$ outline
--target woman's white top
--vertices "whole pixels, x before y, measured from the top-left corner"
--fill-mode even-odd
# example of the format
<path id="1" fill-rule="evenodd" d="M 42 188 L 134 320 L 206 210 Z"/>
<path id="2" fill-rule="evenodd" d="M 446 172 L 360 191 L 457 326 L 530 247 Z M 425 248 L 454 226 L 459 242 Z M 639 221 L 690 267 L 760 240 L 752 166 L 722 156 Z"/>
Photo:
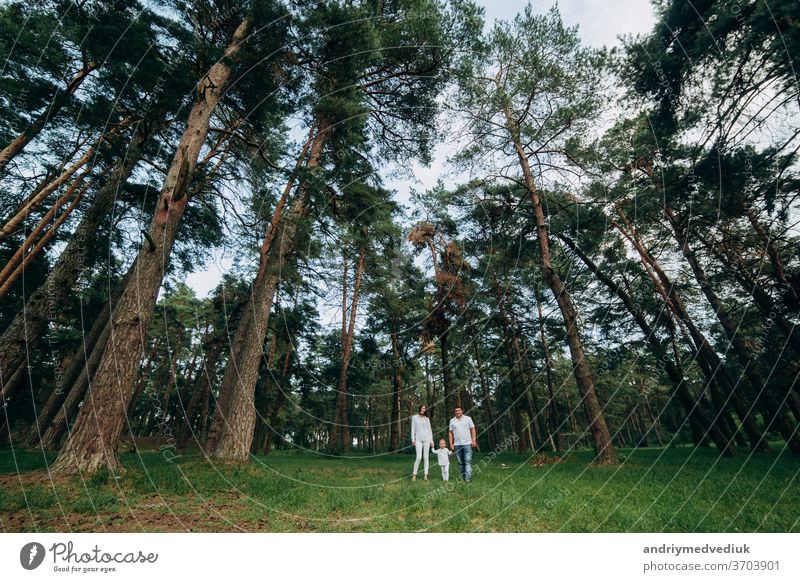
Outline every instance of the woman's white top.
<path id="1" fill-rule="evenodd" d="M 411 441 L 432 442 L 433 438 L 432 431 L 429 418 L 426 416 L 417 415 L 412 416 L 411 423 Z"/>

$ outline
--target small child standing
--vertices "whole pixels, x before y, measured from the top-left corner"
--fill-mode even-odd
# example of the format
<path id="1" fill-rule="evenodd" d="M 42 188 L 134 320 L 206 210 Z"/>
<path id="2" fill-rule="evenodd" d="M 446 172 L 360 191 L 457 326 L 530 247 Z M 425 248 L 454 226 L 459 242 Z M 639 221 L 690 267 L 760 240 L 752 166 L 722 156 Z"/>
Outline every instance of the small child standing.
<path id="1" fill-rule="evenodd" d="M 443 481 L 449 481 L 449 456 L 453 455 L 454 453 L 446 447 L 446 443 L 445 439 L 440 439 L 438 449 L 433 449 L 433 451 L 437 456 L 442 476 Z"/>

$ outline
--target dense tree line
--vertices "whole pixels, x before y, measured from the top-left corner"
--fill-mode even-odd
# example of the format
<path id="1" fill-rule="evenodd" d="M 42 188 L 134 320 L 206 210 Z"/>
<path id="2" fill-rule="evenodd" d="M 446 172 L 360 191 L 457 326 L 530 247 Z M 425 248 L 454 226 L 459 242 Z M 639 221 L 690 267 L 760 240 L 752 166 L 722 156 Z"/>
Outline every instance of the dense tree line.
<path id="1" fill-rule="evenodd" d="M 481 11 L 468 0 L 247 1 L 49 0 L 41 3 L 11 2 L 0 8 L 0 46 L 7 59 L 0 73 L 0 179 L 4 191 L 0 219 L 0 437 L 5 446 L 57 451 L 53 472 L 120 470 L 119 453 L 147 446 L 240 462 L 278 447 L 316 450 L 326 454 L 396 452 L 408 447 L 409 416 L 427 403 L 437 437 L 457 405 L 477 421 L 480 447 L 493 448 L 511 434 L 518 452 L 593 448 L 598 463 L 617 463 L 617 448 L 686 445 L 714 447 L 724 456 L 782 448 L 800 455 L 800 335 L 800 238 L 797 221 L 800 86 L 791 60 L 800 43 L 792 2 L 657 1 L 655 29 L 612 50 L 585 47 L 555 8 L 540 14 L 529 7 L 512 20 L 485 27 Z M 426 162 L 444 141 L 461 182 L 413 192 L 409 209 L 386 184 L 388 170 Z M 225 276 L 205 299 L 185 283 L 213 257 L 225 256 Z"/>

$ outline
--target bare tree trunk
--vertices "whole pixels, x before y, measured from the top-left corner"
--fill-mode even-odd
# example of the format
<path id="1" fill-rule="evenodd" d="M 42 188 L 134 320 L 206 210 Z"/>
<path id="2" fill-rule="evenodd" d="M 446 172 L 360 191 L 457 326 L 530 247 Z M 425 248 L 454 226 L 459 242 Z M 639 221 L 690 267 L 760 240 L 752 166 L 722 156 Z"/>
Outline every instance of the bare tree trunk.
<path id="1" fill-rule="evenodd" d="M 499 440 L 499 429 L 498 424 L 491 401 L 491 397 L 482 360 L 480 356 L 480 349 L 476 340 L 473 345 L 481 388 L 481 402 L 484 413 L 486 417 L 487 431 L 490 449 L 494 450 Z"/>
<path id="2" fill-rule="evenodd" d="M 237 28 L 223 58 L 216 62 L 203 78 L 204 87 L 190 112 L 187 125 L 168 173 L 148 235 L 146 247 L 140 251 L 136 259 L 133 280 L 124 290 L 111 319 L 112 334 L 106 346 L 89 392 L 71 434 L 51 469 L 56 473 L 92 472 L 104 467 L 115 473 L 122 468 L 116 455 L 125 421 L 125 415 L 134 387 L 134 381 L 157 297 L 187 202 L 186 188 L 193 176 L 198 156 L 207 135 L 210 118 L 228 84 L 231 71 L 231 65 L 248 33 L 251 22 L 249 16 Z"/>
<path id="3" fill-rule="evenodd" d="M 390 441 L 389 448 L 390 452 L 396 452 L 400 450 L 401 399 L 401 395 L 404 391 L 404 380 L 405 366 L 402 361 L 402 357 L 400 349 L 396 322 L 392 321 L 393 328 L 390 337 L 393 353 L 395 360 L 393 379 L 393 391 L 391 396 L 390 417 Z"/>
<path id="4" fill-rule="evenodd" d="M 540 340 L 542 347 L 545 361 L 546 375 L 546 382 L 548 394 L 548 404 L 550 408 L 551 424 L 551 440 L 556 451 L 565 449 L 565 444 L 563 434 L 563 427 L 565 422 L 560 415 L 555 395 L 553 372 L 553 364 L 548 342 L 546 336 L 541 302 L 538 289 L 534 290 L 536 301 L 540 336 Z"/>
<path id="5" fill-rule="evenodd" d="M 331 443 L 336 450 L 345 453 L 349 452 L 350 448 L 349 423 L 347 404 L 347 375 L 352 352 L 352 346 L 354 335 L 354 331 L 359 295 L 361 285 L 366 247 L 362 246 L 360 250 L 355 276 L 352 300 L 350 308 L 349 321 L 343 341 L 343 352 L 338 385 L 334 408 L 334 414 L 330 432 Z"/>

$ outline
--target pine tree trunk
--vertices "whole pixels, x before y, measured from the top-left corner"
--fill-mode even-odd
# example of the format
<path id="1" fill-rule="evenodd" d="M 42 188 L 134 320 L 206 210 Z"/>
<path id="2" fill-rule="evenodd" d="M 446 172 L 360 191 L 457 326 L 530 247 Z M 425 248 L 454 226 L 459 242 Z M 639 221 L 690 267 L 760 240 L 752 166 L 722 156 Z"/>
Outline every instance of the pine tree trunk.
<path id="1" fill-rule="evenodd" d="M 706 247 L 710 249 L 744 290 L 754 299 L 756 305 L 770 324 L 774 324 L 787 339 L 787 345 L 796 355 L 800 356 L 800 334 L 794 325 L 781 316 L 780 310 L 771 296 L 747 271 L 739 254 L 725 244 L 720 243 L 721 251 L 716 249 L 697 231 L 695 235 Z"/>
<path id="2" fill-rule="evenodd" d="M 393 378 L 393 389 L 391 397 L 390 416 L 390 437 L 389 452 L 396 452 L 400 450 L 401 395 L 404 391 L 404 379 L 405 367 L 402 362 L 396 323 L 393 320 L 390 338 L 395 362 Z"/>
<path id="3" fill-rule="evenodd" d="M 82 218 L 75 232 L 55 263 L 43 285 L 31 294 L 22 311 L 16 315 L 0 339 L 0 377 L 5 377 L 9 370 L 15 369 L 26 361 L 26 355 L 38 343 L 50 320 L 51 306 L 63 303 L 81 272 L 92 265 L 85 265 L 86 251 L 95 245 L 102 221 L 108 216 L 119 190 L 128 179 L 140 159 L 147 136 L 138 132 L 126 156 L 117 162 L 106 183 L 100 188 L 94 201 Z"/>
<path id="4" fill-rule="evenodd" d="M 251 21 L 248 16 L 237 28 L 223 58 L 216 62 L 202 80 L 205 85 L 189 114 L 187 125 L 166 178 L 150 228 L 147 242 L 136 258 L 133 279 L 125 288 L 111 319 L 112 333 L 106 346 L 91 387 L 71 434 L 51 469 L 56 473 L 93 472 L 104 467 L 115 473 L 121 469 L 117 454 L 119 442 L 122 433 L 147 330 L 153 313 L 157 297 L 188 199 L 186 189 L 193 176 L 198 156 L 208 132 L 210 118 L 229 82 L 231 65 L 249 31 Z"/>
<path id="5" fill-rule="evenodd" d="M 84 175 L 93 169 L 93 165 L 88 164 L 95 158 L 98 146 L 112 133 L 116 133 L 117 127 L 109 132 L 100 137 L 95 144 L 89 147 L 78 160 L 64 170 L 55 178 L 42 187 L 36 187 L 34 195 L 30 196 L 21 204 L 17 208 L 0 228 L 0 239 L 7 237 L 15 231 L 35 209 L 39 207 L 50 195 L 64 185 L 71 181 L 73 177 L 81 168 L 85 168 Z"/>
<path id="6" fill-rule="evenodd" d="M 213 456 L 219 459 L 246 462 L 252 441 L 256 417 L 254 398 L 259 366 L 268 327 L 270 312 L 282 271 L 288 264 L 293 253 L 299 224 L 306 218 L 308 194 L 306 184 L 301 184 L 288 214 L 280 216 L 275 222 L 276 228 L 269 231 L 265 240 L 259 272 L 253 286 L 253 290 L 237 331 L 220 390 L 220 404 L 224 405 L 220 415 L 219 436 L 213 450 Z M 312 169 L 317 166 L 322 148 L 328 136 L 328 127 L 321 122 L 317 122 L 306 168 Z M 218 416 L 215 411 L 215 423 Z"/>
<path id="7" fill-rule="evenodd" d="M 726 408 L 730 401 L 747 435 L 752 451 L 769 451 L 769 446 L 762 433 L 756 424 L 752 408 L 747 406 L 719 357 L 711 346 L 704 334 L 697 328 L 685 307 L 681 298 L 676 289 L 658 262 L 646 250 L 622 211 L 618 209 L 621 217 L 628 225 L 631 232 L 627 232 L 613 220 L 612 223 L 631 243 L 639 255 L 642 263 L 660 295 L 669 309 L 685 327 L 695 345 L 699 363 L 713 391 L 715 386 L 720 386 L 728 397 L 717 398 L 717 407 L 723 412 Z"/>
<path id="8" fill-rule="evenodd" d="M 110 322 L 106 322 L 102 333 L 98 339 L 79 375 L 73 383 L 63 403 L 44 433 L 41 438 L 41 447 L 45 450 L 57 450 L 62 437 L 67 430 L 69 421 L 77 410 L 89 386 L 89 380 L 100 362 L 103 354 L 103 347 L 111 336 L 112 326 Z"/>
<path id="9" fill-rule="evenodd" d="M 228 368 L 237 366 L 238 358 L 243 346 L 250 338 L 249 330 L 257 301 L 252 296 L 243 308 L 235 336 L 231 345 L 231 349 L 222 386 L 217 397 L 208 437 L 205 441 L 206 452 L 213 454 L 218 444 L 226 422 L 231 396 L 236 389 L 236 385 L 232 375 L 228 375 Z M 259 253 L 259 269 L 252 286 L 253 289 L 260 288 L 268 274 L 267 270 L 270 264 L 270 254 L 277 231 L 284 221 L 284 211 L 290 194 L 295 185 L 296 175 L 291 175 L 277 203 L 266 234 Z M 308 158 L 309 149 L 319 140 L 314 138 L 318 128 L 318 123 L 313 123 L 309 135 L 302 149 L 295 166 L 295 172 L 309 163 Z M 312 159 L 311 164 L 317 163 Z"/>
<path id="10" fill-rule="evenodd" d="M 800 455 L 800 436 L 782 409 L 783 403 L 778 401 L 767 382 L 763 379 L 757 369 L 757 364 L 737 332 L 737 326 L 713 288 L 688 240 L 689 234 L 688 229 L 681 226 L 681 220 L 669 205 L 664 205 L 665 213 L 683 253 L 703 293 L 714 310 L 721 325 L 732 346 L 742 368 L 756 396 L 756 402 L 762 402 L 767 432 L 773 425 L 778 430 L 785 440 L 793 455 Z"/>
<path id="11" fill-rule="evenodd" d="M 343 353 L 334 408 L 334 416 L 331 425 L 331 444 L 333 449 L 346 453 L 350 451 L 349 418 L 347 407 L 347 375 L 352 352 L 352 345 L 354 337 L 354 329 L 366 249 L 363 245 L 360 250 L 355 276 L 352 300 L 347 328 L 343 337 Z"/>
<path id="12" fill-rule="evenodd" d="M 504 113 L 508 123 L 507 128 L 511 134 L 514 148 L 518 157 L 527 189 L 534 209 L 537 225 L 537 237 L 545 279 L 559 306 L 563 319 L 577 385 L 582 397 L 584 408 L 593 442 L 596 455 L 596 462 L 602 464 L 617 464 L 618 459 L 591 376 L 577 324 L 577 316 L 573 302 L 556 270 L 551 265 L 548 230 L 541 202 L 526 155 L 523 148 L 510 111 L 505 108 Z"/>
<path id="13" fill-rule="evenodd" d="M 687 377 L 680 367 L 680 361 L 677 357 L 674 363 L 669 356 L 667 349 L 647 322 L 636 301 L 617 283 L 606 274 L 602 272 L 592 260 L 578 247 L 576 243 L 564 234 L 560 232 L 559 237 L 578 257 L 601 282 L 620 299 L 643 333 L 653 354 L 658 362 L 663 364 L 668 376 L 672 382 L 679 400 L 686 411 L 690 422 L 698 423 L 704 434 L 708 434 L 724 456 L 736 456 L 736 450 L 731 442 L 731 438 L 725 436 L 718 424 L 710 418 L 705 409 L 700 398 L 693 396 L 687 384 Z"/>
<path id="14" fill-rule="evenodd" d="M 491 401 L 491 397 L 482 360 L 480 356 L 480 349 L 476 340 L 473 345 L 481 388 L 481 402 L 484 414 L 486 416 L 487 434 L 489 441 L 489 446 L 491 450 L 495 449 L 499 440 L 497 421 Z"/>
<path id="15" fill-rule="evenodd" d="M 92 355 L 97 344 L 107 339 L 107 335 L 103 337 L 111 313 L 129 276 L 130 270 L 116 287 L 109 301 L 98 314 L 88 334 L 84 337 L 80 347 L 73 354 L 59 379 L 59 384 L 53 391 L 37 416 L 35 425 L 29 433 L 25 443 L 26 448 L 40 447 L 43 434 L 51 425 L 55 417 L 67 398 L 70 392 L 67 388 L 71 388 Z"/>
<path id="16" fill-rule="evenodd" d="M 449 329 L 443 332 L 440 336 L 440 347 L 442 370 L 442 375 L 444 394 L 444 399 L 446 411 L 444 417 L 446 419 L 450 415 L 454 414 L 454 408 L 462 406 L 460 394 L 455 392 L 453 388 L 452 373 L 451 365 L 449 359 Z"/>
<path id="17" fill-rule="evenodd" d="M 785 268 L 772 238 L 760 222 L 750 206 L 744 207 L 745 213 L 753 228 L 764 244 L 775 274 L 775 276 L 782 288 L 785 289 L 794 305 L 800 305 L 800 297 L 796 288 L 786 279 Z"/>
<path id="18" fill-rule="evenodd" d="M 71 182 L 65 191 L 47 211 L 33 228 L 22 243 L 0 271 L 0 299 L 6 296 L 13 287 L 15 282 L 21 277 L 27 267 L 42 251 L 55 236 L 63 224 L 82 200 L 85 194 L 94 183 L 96 179 L 91 179 L 85 182 L 85 178 L 92 168 L 89 168 Z"/>

